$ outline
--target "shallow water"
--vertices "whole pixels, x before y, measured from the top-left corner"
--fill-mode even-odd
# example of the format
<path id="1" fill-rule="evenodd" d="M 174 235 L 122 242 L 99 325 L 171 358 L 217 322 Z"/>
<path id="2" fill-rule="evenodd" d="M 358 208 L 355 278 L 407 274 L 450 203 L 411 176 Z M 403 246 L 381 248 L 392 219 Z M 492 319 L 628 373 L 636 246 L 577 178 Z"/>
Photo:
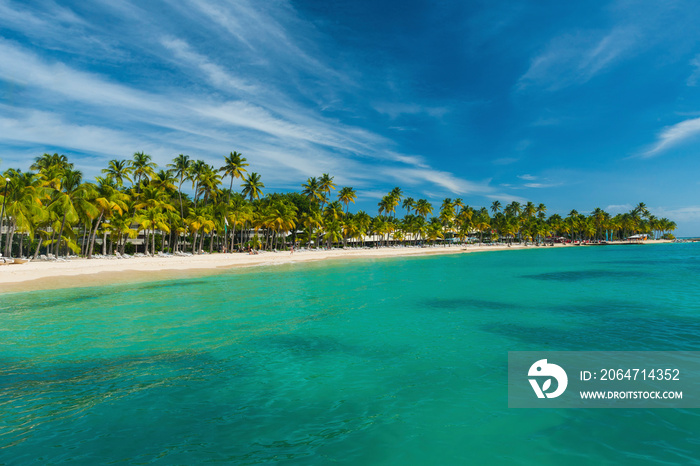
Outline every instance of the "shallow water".
<path id="1" fill-rule="evenodd" d="M 700 412 L 696 410 L 516 410 L 507 408 L 507 351 L 525 350 L 700 350 L 700 244 L 560 248 L 409 258 L 297 264 L 232 272 L 199 279 L 3 295 L 0 305 L 0 464 L 198 463 L 371 464 L 684 464 L 700 462 Z"/>

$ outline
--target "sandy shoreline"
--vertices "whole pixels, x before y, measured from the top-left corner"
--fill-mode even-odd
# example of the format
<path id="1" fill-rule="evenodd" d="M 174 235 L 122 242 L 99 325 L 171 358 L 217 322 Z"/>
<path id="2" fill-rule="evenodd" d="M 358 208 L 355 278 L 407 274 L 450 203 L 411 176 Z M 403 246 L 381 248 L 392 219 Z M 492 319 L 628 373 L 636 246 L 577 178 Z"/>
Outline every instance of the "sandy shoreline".
<path id="1" fill-rule="evenodd" d="M 333 259 L 374 258 L 416 256 L 436 254 L 456 254 L 486 251 L 525 249 L 539 249 L 543 247 L 514 245 L 512 247 L 498 246 L 459 245 L 447 247 L 399 247 L 395 248 L 297 251 L 293 254 L 286 252 L 262 252 L 257 255 L 239 254 L 208 254 L 186 257 L 177 256 L 161 257 L 136 257 L 129 259 L 76 259 L 54 262 L 39 261 L 22 264 L 0 266 L 0 292 L 16 292 L 76 287 L 94 286 L 115 283 L 130 283 L 169 279 L 188 278 L 214 274 L 227 269 L 265 265 L 274 265 Z M 554 247 L 575 247 L 558 244 Z"/>

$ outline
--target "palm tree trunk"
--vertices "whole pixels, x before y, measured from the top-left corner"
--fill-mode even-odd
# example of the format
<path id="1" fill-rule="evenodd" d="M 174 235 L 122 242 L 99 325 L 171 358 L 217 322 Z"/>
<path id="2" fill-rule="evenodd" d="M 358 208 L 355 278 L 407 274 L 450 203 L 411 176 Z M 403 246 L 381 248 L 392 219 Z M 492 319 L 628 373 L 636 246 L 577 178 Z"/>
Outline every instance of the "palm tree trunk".
<path id="1" fill-rule="evenodd" d="M 39 238 L 39 242 L 38 243 L 32 260 L 36 260 L 38 256 L 43 240 L 43 237 L 40 236 Z"/>
<path id="2" fill-rule="evenodd" d="M 182 200 L 181 191 L 181 187 L 183 183 L 185 177 L 181 176 L 181 180 L 178 188 L 178 192 L 180 207 L 181 219 L 184 219 L 184 213 Z"/>
<path id="3" fill-rule="evenodd" d="M 60 247 L 62 235 L 64 228 L 66 217 L 66 213 L 64 213 L 59 234 L 58 236 L 57 243 L 55 250 L 56 251 L 55 256 L 57 260 L 60 254 Z"/>
<path id="4" fill-rule="evenodd" d="M 8 231 L 9 238 L 7 244 L 7 252 L 6 256 L 11 257 L 13 252 L 12 250 L 14 235 L 16 231 L 16 225 L 14 221 L 10 224 L 11 228 L 9 232 Z"/>
<path id="5" fill-rule="evenodd" d="M 80 245 L 81 247 L 80 254 L 81 256 L 85 256 L 86 248 L 86 237 L 88 233 L 87 234 L 88 231 L 87 224 L 85 224 L 83 230 L 83 237 Z M 91 232 L 92 226 L 92 222 L 91 220 L 89 229 Z"/>
<path id="6" fill-rule="evenodd" d="M 91 233 L 91 237 L 89 241 L 90 242 L 87 255 L 87 258 L 91 260 L 94 248 L 94 245 L 96 234 L 103 216 L 103 211 L 101 211 L 98 219 L 95 225 L 94 229 Z"/>
<path id="7" fill-rule="evenodd" d="M 203 245 L 206 234 L 206 233 L 203 229 L 203 231 L 200 238 L 200 243 L 198 249 L 197 248 L 198 253 L 201 251 L 203 251 Z"/>
<path id="8" fill-rule="evenodd" d="M 198 230 L 195 230 L 193 234 L 192 249 L 192 254 L 195 254 L 197 237 Z"/>
<path id="9" fill-rule="evenodd" d="M 231 237 L 231 249 L 229 250 L 233 251 L 235 246 L 235 239 L 236 221 L 236 217 L 234 217 L 234 221 L 232 222 Z"/>

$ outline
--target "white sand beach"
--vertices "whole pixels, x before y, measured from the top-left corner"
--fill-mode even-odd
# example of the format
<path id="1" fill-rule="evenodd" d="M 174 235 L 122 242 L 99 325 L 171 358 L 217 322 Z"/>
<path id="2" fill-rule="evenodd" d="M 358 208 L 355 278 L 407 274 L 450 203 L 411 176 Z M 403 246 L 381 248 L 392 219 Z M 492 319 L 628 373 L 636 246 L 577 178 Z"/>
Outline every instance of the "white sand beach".
<path id="1" fill-rule="evenodd" d="M 290 251 L 270 252 L 262 251 L 255 255 L 240 253 L 218 254 L 207 254 L 188 256 L 133 257 L 128 259 L 106 258 L 97 258 L 89 259 L 77 258 L 55 261 L 34 261 L 22 264 L 0 265 L 0 292 L 12 292 L 87 286 L 114 283 L 138 282 L 172 278 L 185 278 L 216 273 L 224 269 L 265 265 L 274 265 L 331 259 L 374 258 L 439 254 L 449 254 L 529 248 L 537 246 L 514 245 L 510 247 L 503 245 L 485 246 L 472 245 L 466 246 L 431 247 L 361 248 L 322 250 L 299 250 L 290 255 Z"/>
<path id="2" fill-rule="evenodd" d="M 299 250 L 290 255 L 290 251 L 268 252 L 262 251 L 255 255 L 240 253 L 218 254 L 207 254 L 188 256 L 133 257 L 128 259 L 106 258 L 83 259 L 79 258 L 55 261 L 34 261 L 22 264 L 0 265 L 0 293 L 89 286 L 116 283 L 140 282 L 167 279 L 186 278 L 212 274 L 229 268 L 285 264 L 332 259 L 377 258 L 439 254 L 456 254 L 476 252 L 548 248 L 552 246 L 540 246 L 515 244 L 511 246 L 503 245 L 463 245 L 424 247 L 404 247 L 358 248 L 323 250 Z M 669 241 L 647 241 L 647 244 L 661 244 Z M 571 245 L 555 244 L 555 247 L 576 247 Z"/>

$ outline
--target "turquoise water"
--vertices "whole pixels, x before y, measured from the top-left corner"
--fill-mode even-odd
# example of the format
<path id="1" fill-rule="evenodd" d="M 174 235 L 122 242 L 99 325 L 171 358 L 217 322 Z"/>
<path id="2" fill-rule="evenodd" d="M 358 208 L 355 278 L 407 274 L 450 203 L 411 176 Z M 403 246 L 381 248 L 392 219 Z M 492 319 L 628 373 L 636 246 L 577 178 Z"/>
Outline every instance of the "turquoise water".
<path id="1" fill-rule="evenodd" d="M 518 350 L 700 350 L 700 243 L 646 246 L 573 247 L 412 258 L 302 264 L 230 272 L 200 279 L 1 295 L 0 308 L 0 464 L 196 464 L 205 463 L 258 464 L 387 464 L 407 465 L 458 464 L 700 464 L 700 410 L 516 410 L 507 408 L 507 352 Z"/>

